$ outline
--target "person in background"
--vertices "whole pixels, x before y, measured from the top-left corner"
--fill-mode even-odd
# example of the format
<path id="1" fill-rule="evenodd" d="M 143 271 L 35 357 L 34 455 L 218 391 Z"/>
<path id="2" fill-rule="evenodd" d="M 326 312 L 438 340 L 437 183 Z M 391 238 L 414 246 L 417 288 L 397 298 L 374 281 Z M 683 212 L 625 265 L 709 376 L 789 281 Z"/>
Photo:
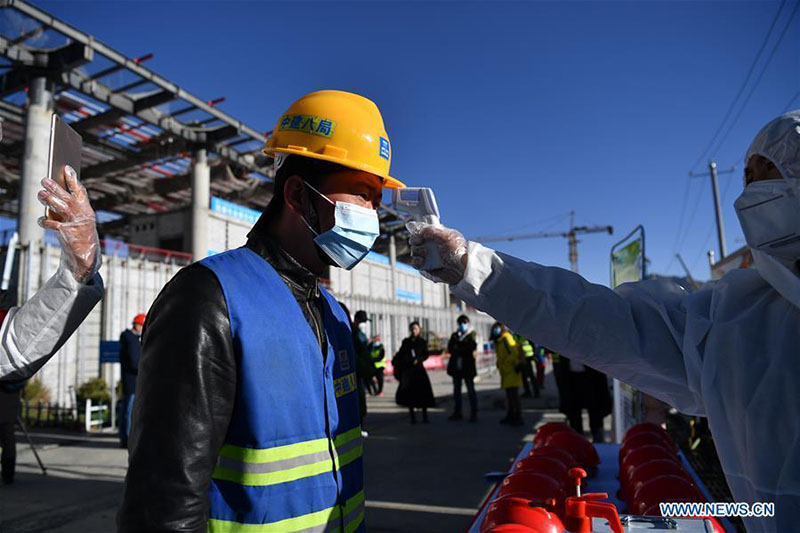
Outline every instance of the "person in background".
<path id="1" fill-rule="evenodd" d="M 605 375 L 589 367 L 572 361 L 568 358 L 559 354 L 554 354 L 553 361 L 559 392 L 559 411 L 566 415 L 570 426 L 582 435 L 584 430 L 582 412 L 584 408 L 588 411 L 590 429 L 593 441 L 597 443 L 604 443 L 604 418 L 610 414 L 612 409 L 612 403 L 607 381 Z"/>
<path id="2" fill-rule="evenodd" d="M 366 414 L 366 396 L 365 391 L 371 395 L 375 395 L 376 388 L 374 366 L 371 355 L 370 343 L 367 335 L 369 318 L 364 310 L 359 310 L 355 312 L 353 336 L 356 360 L 356 368 L 357 376 L 361 386 L 361 393 L 364 399 L 364 414 Z"/>
<path id="3" fill-rule="evenodd" d="M 393 359 L 392 364 L 394 368 L 395 376 L 399 382 L 396 394 L 396 404 L 409 408 L 410 420 L 412 424 L 416 423 L 415 409 L 422 409 L 422 423 L 429 423 L 427 409 L 436 405 L 430 381 L 423 363 L 428 357 L 427 341 L 421 335 L 421 329 L 419 323 L 415 321 L 409 325 L 410 336 L 403 340 L 400 349 Z"/>
<path id="4" fill-rule="evenodd" d="M 527 398 L 531 397 L 540 398 L 540 388 L 533 371 L 535 352 L 533 344 L 527 339 L 519 335 L 512 335 L 520 348 L 523 356 L 523 368 L 522 375 L 524 392 L 522 396 Z"/>
<path id="5" fill-rule="evenodd" d="M 534 352 L 535 350 L 534 360 L 536 371 L 536 382 L 538 385 L 540 391 L 545 388 L 545 382 L 546 364 L 548 356 L 544 347 L 536 346 L 534 344 Z"/>
<path id="6" fill-rule="evenodd" d="M 362 437 L 367 437 L 368 433 L 365 429 L 365 419 L 367 412 L 366 393 L 365 395 L 364 386 L 361 380 L 356 375 L 355 384 L 357 388 L 359 405 L 359 415 L 361 426 L 361 433 Z M 356 343 L 357 334 L 359 330 L 353 321 L 353 317 L 348 307 L 340 301 L 337 301 L 341 307 L 347 318 L 347 319 L 353 339 L 354 347 Z M 358 366 L 358 360 L 356 360 L 356 369 Z"/>
<path id="7" fill-rule="evenodd" d="M 453 378 L 454 394 L 454 411 L 448 420 L 455 421 L 462 420 L 462 380 L 466 386 L 470 405 L 470 422 L 476 422 L 478 409 L 477 402 L 477 397 L 474 384 L 474 379 L 477 373 L 476 368 L 476 355 L 477 351 L 476 334 L 470 327 L 469 317 L 462 315 L 457 318 L 457 330 L 452 334 L 448 344 L 448 350 L 450 357 L 447 368 L 447 373 Z"/>
<path id="8" fill-rule="evenodd" d="M 553 374 L 556 384 L 559 402 L 559 413 L 567 414 L 569 408 L 567 404 L 571 400 L 568 398 L 569 392 L 566 383 L 565 371 L 568 366 L 562 363 L 560 354 L 552 351 L 544 347 L 541 347 L 545 354 L 549 354 L 553 368 Z"/>
<path id="9" fill-rule="evenodd" d="M 15 425 L 21 409 L 20 392 L 24 385 L 24 381 L 12 385 L 8 384 L 0 389 L 0 447 L 2 451 L 0 455 L 0 474 L 3 484 L 9 484 L 14 483 L 16 459 Z"/>
<path id="10" fill-rule="evenodd" d="M 518 389 L 522 386 L 522 373 L 524 365 L 524 357 L 518 345 L 507 327 L 497 321 L 492 327 L 490 339 L 494 341 L 496 354 L 496 365 L 501 375 L 501 386 L 505 392 L 507 401 L 507 415 L 499 423 L 515 426 L 523 425 L 521 402 Z"/>
<path id="11" fill-rule="evenodd" d="M 59 350 L 102 298 L 104 290 L 99 271 L 101 264 L 100 244 L 96 226 L 95 214 L 90 204 L 87 192 L 71 167 L 66 166 L 62 173 L 69 192 L 51 179 L 42 180 L 43 189 L 38 192 L 38 200 L 60 220 L 40 218 L 39 225 L 54 232 L 61 246 L 61 260 L 57 270 L 24 305 L 0 311 L 2 322 L 0 329 L 0 381 L 15 384 L 31 377 Z"/>
<path id="12" fill-rule="evenodd" d="M 146 314 L 138 314 L 133 319 L 131 328 L 125 330 L 120 337 L 120 359 L 122 383 L 122 409 L 119 427 L 120 448 L 127 448 L 131 424 L 131 417 L 135 395 L 136 385 L 141 349 L 141 337 L 146 318 Z"/>
<path id="13" fill-rule="evenodd" d="M 384 370 L 386 366 L 385 355 L 385 349 L 383 345 L 381 335 L 377 334 L 372 338 L 372 342 L 370 344 L 370 353 L 374 368 L 374 372 L 376 387 L 375 394 L 379 396 L 383 396 L 384 380 Z"/>

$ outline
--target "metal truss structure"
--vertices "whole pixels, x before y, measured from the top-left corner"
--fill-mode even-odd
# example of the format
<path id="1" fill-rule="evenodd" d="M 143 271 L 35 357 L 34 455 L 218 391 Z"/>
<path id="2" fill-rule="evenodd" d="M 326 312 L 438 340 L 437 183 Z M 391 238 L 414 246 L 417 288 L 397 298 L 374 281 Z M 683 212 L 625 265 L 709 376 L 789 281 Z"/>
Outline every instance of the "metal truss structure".
<path id="1" fill-rule="evenodd" d="M 131 58 L 29 3 L 18 0 L 0 0 L 0 116 L 4 135 L 0 144 L 0 215 L 13 217 L 17 214 L 21 166 L 25 150 L 25 129 L 27 94 L 32 80 L 46 78 L 53 101 L 53 109 L 84 138 L 81 176 L 96 210 L 106 214 L 107 226 L 118 235 L 124 235 L 125 221 L 118 216 L 172 211 L 190 205 L 193 153 L 200 149 L 206 150 L 211 168 L 211 195 L 262 211 L 272 197 L 273 175 L 272 161 L 260 153 L 269 132 L 259 132 L 216 107 L 225 98 L 203 99 L 148 69 L 145 64 L 153 54 Z M 403 222 L 389 207 L 379 209 L 383 235 L 376 245 L 377 251 L 387 253 L 390 233 L 404 233 Z M 399 259 L 408 256 L 404 238 L 397 240 Z"/>

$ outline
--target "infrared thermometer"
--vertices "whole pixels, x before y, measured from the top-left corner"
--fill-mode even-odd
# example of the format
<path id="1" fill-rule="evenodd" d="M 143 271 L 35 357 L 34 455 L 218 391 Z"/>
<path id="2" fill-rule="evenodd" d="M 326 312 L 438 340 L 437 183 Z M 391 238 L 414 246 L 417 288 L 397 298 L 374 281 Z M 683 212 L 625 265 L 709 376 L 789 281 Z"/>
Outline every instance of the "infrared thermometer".
<path id="1" fill-rule="evenodd" d="M 429 188 L 419 187 L 407 187 L 393 190 L 392 202 L 395 209 L 407 214 L 412 220 L 435 226 L 441 225 L 439 211 L 433 191 Z M 426 258 L 421 270 L 430 271 L 441 268 L 442 262 L 436 241 L 427 241 L 426 246 Z"/>

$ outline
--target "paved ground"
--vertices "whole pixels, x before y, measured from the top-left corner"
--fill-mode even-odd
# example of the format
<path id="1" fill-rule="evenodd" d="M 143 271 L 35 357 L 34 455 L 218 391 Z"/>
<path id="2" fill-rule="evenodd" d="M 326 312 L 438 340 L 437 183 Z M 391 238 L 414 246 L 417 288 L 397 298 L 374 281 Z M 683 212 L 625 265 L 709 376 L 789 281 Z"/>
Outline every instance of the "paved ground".
<path id="1" fill-rule="evenodd" d="M 497 423 L 504 413 L 498 377 L 489 375 L 478 384 L 480 411 L 479 423 L 449 422 L 446 418 L 452 408 L 452 393 L 449 379 L 443 372 L 431 373 L 439 406 L 431 411 L 430 424 L 409 425 L 407 412 L 394 405 L 394 383 L 387 383 L 385 397 L 370 398 L 366 428 L 370 431 L 364 447 L 366 475 L 367 520 L 370 531 L 381 532 L 409 531 L 464 531 L 489 488 L 483 477 L 486 472 L 506 469 L 524 441 L 532 438 L 530 428 L 544 420 L 563 419 L 555 411 L 555 385 L 550 374 L 543 399 L 524 399 L 526 426 L 512 429 Z M 0 487 L 0 533 L 40 531 L 106 533 L 114 530 L 114 517 L 121 495 L 127 460 L 126 452 L 118 448 L 116 438 L 110 434 L 73 435 L 42 431 L 33 437 L 49 475 L 42 475 L 29 448 L 20 435 L 17 484 Z"/>

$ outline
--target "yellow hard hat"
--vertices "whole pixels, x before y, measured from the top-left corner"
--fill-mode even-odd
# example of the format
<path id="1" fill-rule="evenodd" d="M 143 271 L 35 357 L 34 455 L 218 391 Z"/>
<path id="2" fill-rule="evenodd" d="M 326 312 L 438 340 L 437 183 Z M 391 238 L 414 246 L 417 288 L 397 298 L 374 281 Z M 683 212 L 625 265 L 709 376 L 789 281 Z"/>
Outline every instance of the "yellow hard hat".
<path id="1" fill-rule="evenodd" d="M 383 178 L 385 187 L 400 188 L 406 185 L 389 175 L 391 159 L 391 147 L 381 114 L 375 103 L 359 95 L 342 91 L 324 90 L 311 93 L 294 102 L 279 120 L 263 149 L 263 154 L 274 157 L 278 153 L 297 155 L 332 162 L 350 168 L 370 173 Z"/>

